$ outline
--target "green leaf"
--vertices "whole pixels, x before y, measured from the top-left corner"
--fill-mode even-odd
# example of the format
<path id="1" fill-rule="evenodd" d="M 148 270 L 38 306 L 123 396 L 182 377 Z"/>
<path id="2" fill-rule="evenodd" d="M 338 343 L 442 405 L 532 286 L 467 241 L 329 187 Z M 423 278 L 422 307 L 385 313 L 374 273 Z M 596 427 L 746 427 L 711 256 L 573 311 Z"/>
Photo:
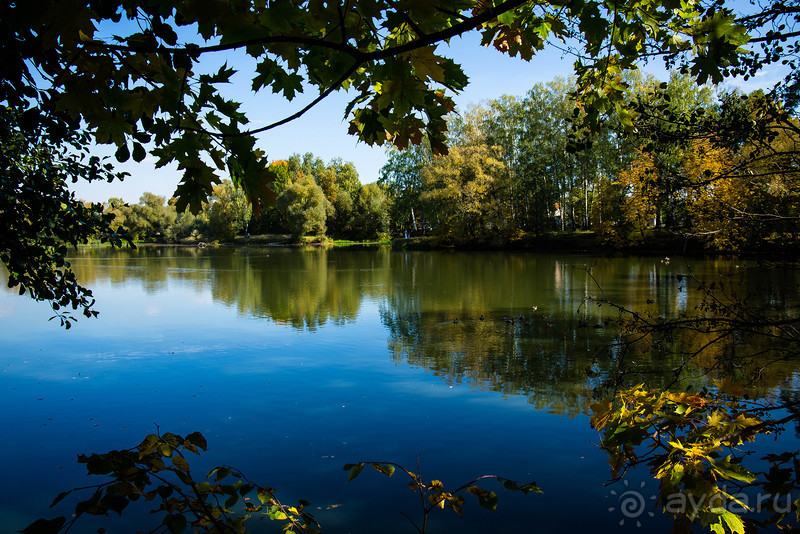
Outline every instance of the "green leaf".
<path id="1" fill-rule="evenodd" d="M 224 63 L 220 68 L 216 74 L 212 75 L 201 75 L 199 78 L 202 83 L 216 84 L 219 83 L 230 83 L 230 79 L 233 74 L 237 71 L 233 68 L 227 67 L 227 63 Z"/>
<path id="2" fill-rule="evenodd" d="M 461 66 L 456 63 L 451 59 L 445 59 L 440 63 L 444 71 L 445 78 L 444 82 L 447 86 L 458 91 L 462 90 L 469 84 L 469 77 L 464 72 Z"/>
<path id="3" fill-rule="evenodd" d="M 172 463 L 174 467 L 181 471 L 185 472 L 189 472 L 189 466 L 187 461 L 182 457 L 178 455 L 174 455 L 172 459 Z"/>
<path id="4" fill-rule="evenodd" d="M 499 500 L 497 494 L 489 490 L 486 494 L 479 496 L 479 504 L 483 507 L 492 510 L 496 510 L 497 505 Z"/>
<path id="5" fill-rule="evenodd" d="M 167 443 L 173 448 L 177 448 L 181 445 L 184 440 L 181 436 L 168 432 L 161 437 Z"/>
<path id="6" fill-rule="evenodd" d="M 471 486 L 465 491 L 478 497 L 479 503 L 482 507 L 492 510 L 495 510 L 499 500 L 497 496 L 494 492 L 486 490 L 477 486 Z"/>
<path id="7" fill-rule="evenodd" d="M 160 438 L 155 434 L 150 434 L 139 444 L 137 448 L 139 452 L 139 459 L 153 452 L 157 447 L 158 442 Z"/>
<path id="8" fill-rule="evenodd" d="M 389 464 L 370 463 L 371 466 L 376 470 L 387 476 L 391 477 L 394 473 L 396 469 L 393 465 Z"/>
<path id="9" fill-rule="evenodd" d="M 234 506 L 239 500 L 239 496 L 236 494 L 232 494 L 225 502 L 225 506 L 226 508 L 230 508 Z"/>
<path id="10" fill-rule="evenodd" d="M 498 479 L 506 489 L 513 491 L 520 491 L 525 494 L 532 493 L 543 493 L 541 489 L 537 485 L 535 482 L 524 484 L 520 484 L 514 481 L 506 479 Z"/>
<path id="11" fill-rule="evenodd" d="M 517 16 L 514 10 L 509 10 L 502 13 L 497 16 L 497 20 L 503 24 L 509 26 L 513 24 L 516 20 Z"/>
<path id="12" fill-rule="evenodd" d="M 349 470 L 350 472 L 348 476 L 348 481 L 351 481 L 357 477 L 362 471 L 364 467 L 364 463 L 359 463 L 354 465 L 350 464 L 347 465 L 352 465 L 352 466 Z"/>
<path id="13" fill-rule="evenodd" d="M 735 534 L 745 534 L 745 529 L 744 524 L 739 516 L 729 511 L 725 510 L 720 516 L 722 520 L 731 532 Z"/>
<path id="14" fill-rule="evenodd" d="M 187 441 L 196 447 L 204 451 L 208 449 L 208 444 L 205 437 L 199 432 L 193 432 L 186 437 L 186 441 Z"/>
<path id="15" fill-rule="evenodd" d="M 95 137 L 97 142 L 101 144 L 115 143 L 119 146 L 125 144 L 126 135 L 132 134 L 132 128 L 129 123 L 115 116 L 112 115 L 108 117 L 102 117 L 95 131 Z"/>
<path id="16" fill-rule="evenodd" d="M 219 482 L 225 478 L 229 475 L 231 471 L 228 467 L 220 466 L 208 473 L 208 478 L 210 478 L 212 474 L 215 474 L 214 482 Z"/>
<path id="17" fill-rule="evenodd" d="M 267 514 L 272 520 L 284 520 L 288 517 L 282 510 L 278 509 L 278 510 Z M 291 526 L 290 523 L 289 526 Z"/>
<path id="18" fill-rule="evenodd" d="M 262 504 L 267 504 L 273 502 L 273 496 L 270 492 L 260 488 L 257 492 L 257 496 L 259 500 Z"/>
<path id="19" fill-rule="evenodd" d="M 713 470 L 720 474 L 723 478 L 741 481 L 750 484 L 757 478 L 755 476 L 742 466 L 730 462 L 730 455 L 724 459 L 714 461 L 709 458 Z"/>

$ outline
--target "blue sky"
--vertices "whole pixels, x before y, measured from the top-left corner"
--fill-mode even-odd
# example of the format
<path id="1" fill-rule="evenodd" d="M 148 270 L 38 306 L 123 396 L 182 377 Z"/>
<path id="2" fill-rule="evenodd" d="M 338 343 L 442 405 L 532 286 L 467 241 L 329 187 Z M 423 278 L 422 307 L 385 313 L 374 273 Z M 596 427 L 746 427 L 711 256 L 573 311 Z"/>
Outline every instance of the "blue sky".
<path id="1" fill-rule="evenodd" d="M 368 146 L 347 133 L 348 125 L 343 118 L 344 109 L 351 96 L 336 93 L 330 96 L 300 118 L 261 135 L 258 146 L 266 152 L 271 160 L 287 158 L 293 154 L 310 152 L 327 162 L 336 157 L 353 162 L 363 184 L 377 180 L 380 169 L 387 160 L 385 148 Z M 502 54 L 492 48 L 480 47 L 477 32 L 455 40 L 449 45 L 441 45 L 439 51 L 462 65 L 470 80 L 468 87 L 453 98 L 459 108 L 504 95 L 521 96 L 536 83 L 549 81 L 558 76 L 567 77 L 572 71 L 572 59 L 561 55 L 560 51 L 548 47 L 528 62 Z M 148 156 L 143 162 L 118 165 L 120 169 L 129 172 L 131 176 L 123 182 L 107 183 L 77 183 L 73 188 L 77 196 L 84 200 L 102 202 L 111 197 L 119 197 L 134 204 L 145 191 L 168 197 L 172 196 L 181 174 L 174 168 L 154 169 L 155 158 Z M 230 64 L 243 69 L 234 80 L 230 94 L 244 102 L 244 107 L 253 127 L 259 127 L 292 114 L 301 108 L 316 95 L 309 93 L 289 102 L 278 96 L 266 93 L 254 98 L 250 87 L 249 68 L 239 60 Z M 760 78 L 751 80 L 747 85 L 740 84 L 745 91 L 768 86 L 778 80 L 766 70 Z M 644 69 L 665 80 L 667 74 L 659 63 Z M 98 154 L 113 154 L 113 150 L 106 147 L 99 147 Z M 219 57 L 219 65 L 227 58 Z"/>

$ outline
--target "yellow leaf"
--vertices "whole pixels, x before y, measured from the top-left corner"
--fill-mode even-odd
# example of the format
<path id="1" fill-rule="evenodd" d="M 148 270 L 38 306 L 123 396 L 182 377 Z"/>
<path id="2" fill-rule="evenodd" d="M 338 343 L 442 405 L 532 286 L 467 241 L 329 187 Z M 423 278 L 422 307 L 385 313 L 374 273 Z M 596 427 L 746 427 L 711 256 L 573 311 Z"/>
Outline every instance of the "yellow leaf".
<path id="1" fill-rule="evenodd" d="M 593 427 L 599 430 L 605 427 L 610 419 L 612 414 L 612 402 L 609 400 L 601 400 L 589 406 L 593 413 L 590 422 Z"/>
<path id="2" fill-rule="evenodd" d="M 739 425 L 743 427 L 749 427 L 761 424 L 762 422 L 760 419 L 752 417 L 748 417 L 744 414 L 739 414 L 735 421 Z"/>
<path id="3" fill-rule="evenodd" d="M 720 424 L 724 420 L 724 416 L 719 410 L 715 410 L 712 414 L 708 416 L 708 422 L 709 426 L 716 426 Z"/>
<path id="4" fill-rule="evenodd" d="M 667 399 L 677 403 L 684 404 L 695 407 L 703 407 L 707 402 L 705 398 L 695 393 L 686 393 L 688 392 L 674 393 L 670 392 L 665 394 Z"/>
<path id="5" fill-rule="evenodd" d="M 669 445 L 674 448 L 683 451 L 687 451 L 687 447 L 686 449 L 680 442 L 673 441 L 669 441 L 668 444 Z"/>

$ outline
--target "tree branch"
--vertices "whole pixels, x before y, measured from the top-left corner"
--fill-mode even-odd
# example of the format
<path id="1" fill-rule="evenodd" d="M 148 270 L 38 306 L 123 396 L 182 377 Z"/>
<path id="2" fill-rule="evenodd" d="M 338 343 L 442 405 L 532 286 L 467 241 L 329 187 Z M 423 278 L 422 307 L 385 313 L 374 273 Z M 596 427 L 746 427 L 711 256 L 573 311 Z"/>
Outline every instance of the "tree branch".
<path id="1" fill-rule="evenodd" d="M 254 45 L 263 45 L 283 43 L 326 48 L 345 53 L 353 57 L 361 63 L 378 61 L 444 41 L 472 30 L 504 13 L 524 4 L 527 0 L 506 0 L 505 2 L 462 21 L 450 27 L 431 34 L 424 34 L 420 38 L 405 44 L 370 52 L 364 52 L 347 44 L 310 37 L 281 35 L 260 37 L 237 42 L 207 46 L 157 47 L 143 45 L 117 44 L 94 40 L 82 41 L 83 46 L 127 52 L 148 52 L 168 55 L 181 54 L 188 54 L 195 57 L 207 53 L 234 50 Z"/>

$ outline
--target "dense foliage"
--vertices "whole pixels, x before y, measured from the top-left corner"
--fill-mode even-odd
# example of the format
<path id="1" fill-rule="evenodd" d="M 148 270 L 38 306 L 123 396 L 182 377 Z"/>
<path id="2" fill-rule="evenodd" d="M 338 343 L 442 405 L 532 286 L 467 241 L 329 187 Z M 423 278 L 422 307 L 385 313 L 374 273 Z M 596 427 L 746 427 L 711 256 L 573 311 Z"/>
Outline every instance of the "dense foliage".
<path id="1" fill-rule="evenodd" d="M 151 511 L 158 520 L 148 532 L 177 534 L 187 531 L 214 534 L 247 534 L 247 520 L 264 515 L 271 520 L 281 522 L 281 531 L 287 534 L 320 534 L 321 526 L 307 510 L 309 502 L 301 499 L 296 506 L 282 504 L 275 489 L 251 481 L 238 469 L 225 465 L 212 468 L 202 481 L 195 476 L 187 458 L 189 452 L 198 455 L 207 449 L 206 438 L 197 431 L 184 437 L 173 433 L 150 434 L 136 447 L 104 453 L 79 456 L 78 461 L 86 465 L 87 474 L 108 478 L 104 482 L 59 493 L 51 505 L 51 509 L 71 494 L 92 491 L 91 497 L 77 502 L 70 520 L 63 516 L 50 519 L 39 519 L 20 532 L 24 534 L 53 534 L 69 532 L 83 515 L 103 516 L 113 512 L 119 515 L 131 504 L 142 501 L 157 504 Z M 461 516 L 466 494 L 474 496 L 482 507 L 495 511 L 498 501 L 497 494 L 476 484 L 486 480 L 497 480 L 505 489 L 525 494 L 542 492 L 535 483 L 521 483 L 495 475 L 483 475 L 448 491 L 441 480 L 427 480 L 421 475 L 393 462 L 361 462 L 343 465 L 351 482 L 367 467 L 391 478 L 397 470 L 409 479 L 408 486 L 420 499 L 422 517 L 418 523 L 409 518 L 417 533 L 426 534 L 429 514 L 438 509 L 449 509 Z"/>
<path id="2" fill-rule="evenodd" d="M 63 326 L 69 329 L 75 318 L 72 313 L 77 310 L 87 317 L 95 316 L 97 312 L 91 309 L 94 302 L 91 290 L 80 285 L 66 260 L 67 247 L 96 238 L 118 246 L 127 236 L 112 229 L 113 215 L 106 213 L 100 204 L 82 204 L 69 190 L 68 183 L 77 179 L 96 180 L 118 179 L 109 163 L 76 152 L 76 148 L 87 141 L 85 135 L 73 130 L 73 124 L 63 117 L 43 116 L 32 110 L 22 113 L 3 107 L 0 112 L 0 258 L 8 270 L 8 287 L 18 287 L 20 295 L 27 293 L 36 300 L 48 301 Z M 0 82 L 0 90 L 6 87 Z"/>
<path id="3" fill-rule="evenodd" d="M 696 240 L 709 249 L 725 251 L 796 244 L 800 201 L 796 196 L 795 147 L 800 139 L 795 120 L 760 91 L 747 95 L 734 91 L 715 91 L 675 72 L 667 84 L 648 78 L 632 77 L 631 106 L 639 110 L 637 135 L 627 134 L 612 123 L 589 137 L 591 148 L 574 152 L 570 146 L 571 126 L 583 118 L 574 116 L 570 82 L 559 79 L 535 86 L 523 97 L 506 96 L 449 116 L 451 150 L 447 155 L 435 157 L 427 144 L 391 152 L 379 183 L 362 186 L 354 164 L 336 159 L 327 164 L 310 153 L 271 163 L 270 170 L 279 178 L 271 186 L 277 204 L 256 214 L 243 193 L 228 181 L 215 187 L 197 215 L 176 210 L 177 201 L 145 194 L 137 205 L 125 207 L 118 198 L 107 203 L 116 216 L 113 226 L 127 229 L 135 239 L 172 242 L 188 238 L 228 241 L 245 234 L 288 233 L 296 240 L 308 235 L 365 240 L 433 234 L 445 242 L 503 246 L 529 236 L 584 230 L 596 231 L 603 242 L 619 247 L 640 244 L 658 229 Z"/>
<path id="4" fill-rule="evenodd" d="M 781 431 L 784 424 L 797 419 L 796 411 L 780 419 L 772 419 L 768 416 L 775 412 L 776 406 L 746 400 L 742 386 L 728 378 L 718 382 L 714 391 L 690 392 L 650 391 L 641 385 L 618 392 L 613 398 L 593 404 L 592 422 L 602 434 L 602 447 L 608 454 L 614 478 L 622 476 L 627 469 L 640 464 L 649 465 L 655 478 L 660 481 L 658 505 L 675 519 L 672 533 L 689 533 L 693 522 L 699 522 L 713 532 L 741 534 L 777 524 L 791 531 L 793 527 L 785 525 L 800 517 L 800 500 L 792 494 L 798 487 L 794 473 L 799 453 L 771 454 L 765 457 L 767 468 L 760 472 L 746 465 L 747 453 L 741 445 L 755 440 L 759 435 Z M 758 517 L 742 517 L 750 511 L 759 513 Z M 761 490 L 756 498 L 755 489 Z"/>
<path id="5" fill-rule="evenodd" d="M 692 78 L 673 73 L 669 82 L 659 82 L 651 78 L 631 77 L 631 107 L 638 110 L 636 134 L 627 133 L 618 123 L 610 122 L 586 139 L 592 147 L 575 151 L 570 143 L 571 125 L 580 124 L 586 116 L 575 112 L 571 83 L 561 80 L 535 86 L 522 98 L 508 96 L 470 108 L 451 121 L 451 153 L 436 158 L 426 146 L 392 153 L 379 181 L 391 192 L 394 233 L 401 235 L 434 235 L 448 242 L 504 244 L 527 234 L 540 235 L 558 231 L 594 230 L 606 244 L 621 247 L 639 244 L 659 230 L 692 239 L 711 250 L 726 251 L 797 244 L 799 199 L 797 195 L 796 147 L 800 145 L 800 129 L 792 114 L 758 90 L 750 95 L 697 85 Z"/>

